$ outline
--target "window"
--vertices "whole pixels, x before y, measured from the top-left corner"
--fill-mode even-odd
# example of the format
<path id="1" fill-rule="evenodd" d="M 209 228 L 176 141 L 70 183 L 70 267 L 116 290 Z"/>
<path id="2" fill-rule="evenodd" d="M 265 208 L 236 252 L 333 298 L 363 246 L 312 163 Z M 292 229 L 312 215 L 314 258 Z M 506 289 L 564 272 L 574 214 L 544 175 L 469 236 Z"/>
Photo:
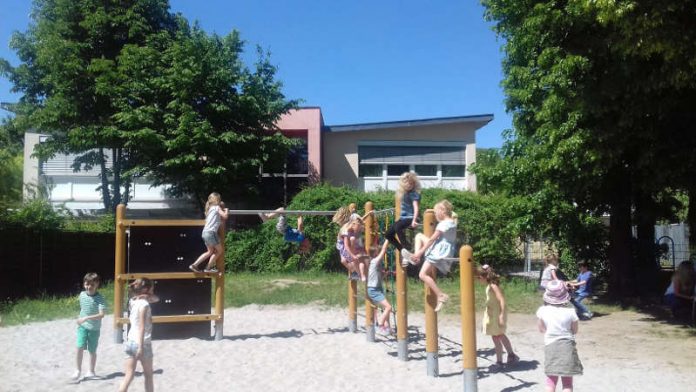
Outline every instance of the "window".
<path id="1" fill-rule="evenodd" d="M 382 177 L 383 173 L 383 165 L 367 164 L 360 164 L 359 167 L 359 177 Z"/>
<path id="2" fill-rule="evenodd" d="M 414 171 L 420 176 L 437 176 L 437 165 L 414 165 Z"/>
<path id="3" fill-rule="evenodd" d="M 410 169 L 409 165 L 388 165 L 387 168 L 387 175 L 390 176 L 399 176 L 403 173 L 409 171 Z"/>
<path id="4" fill-rule="evenodd" d="M 442 165 L 442 177 L 465 177 L 465 165 Z"/>

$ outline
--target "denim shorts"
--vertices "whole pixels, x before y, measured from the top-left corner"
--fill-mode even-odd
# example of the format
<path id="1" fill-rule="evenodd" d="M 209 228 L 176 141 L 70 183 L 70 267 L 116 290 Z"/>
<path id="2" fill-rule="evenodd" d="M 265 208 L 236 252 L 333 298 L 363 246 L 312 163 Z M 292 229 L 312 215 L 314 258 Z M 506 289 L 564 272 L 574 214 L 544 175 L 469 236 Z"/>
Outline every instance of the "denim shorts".
<path id="1" fill-rule="evenodd" d="M 207 246 L 215 246 L 219 244 L 220 242 L 219 240 L 216 232 L 206 230 L 202 232 L 202 238 L 204 242 Z"/>
<path id="2" fill-rule="evenodd" d="M 136 355 L 138 348 L 137 342 L 128 340 L 124 344 L 124 351 L 126 354 L 127 358 L 132 358 Z M 142 357 L 144 359 L 149 359 L 153 358 L 153 351 L 151 342 L 145 342 L 143 346 L 143 350 Z"/>
<path id="3" fill-rule="evenodd" d="M 381 288 L 373 287 L 369 287 L 368 286 L 367 291 L 368 296 L 372 302 L 376 303 L 380 303 L 381 301 L 385 300 L 385 297 L 383 292 Z"/>

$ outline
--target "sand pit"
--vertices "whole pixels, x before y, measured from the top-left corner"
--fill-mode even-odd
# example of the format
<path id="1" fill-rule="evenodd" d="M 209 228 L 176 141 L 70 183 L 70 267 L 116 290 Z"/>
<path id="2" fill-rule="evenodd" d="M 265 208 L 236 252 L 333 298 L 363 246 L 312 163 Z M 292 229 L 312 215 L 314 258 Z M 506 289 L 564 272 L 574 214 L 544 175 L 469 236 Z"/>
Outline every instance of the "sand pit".
<path id="1" fill-rule="evenodd" d="M 329 309 L 318 306 L 252 306 L 226 309 L 225 337 L 221 342 L 195 339 L 154 341 L 155 388 L 159 391 L 360 391 L 383 389 L 401 391 L 463 391 L 459 317 L 446 314 L 440 317 L 440 378 L 426 376 L 426 358 L 424 348 L 424 320 L 422 314 L 409 314 L 410 334 L 409 361 L 398 361 L 395 337 L 377 336 L 377 343 L 367 343 L 364 332 L 350 333 L 347 329 L 347 311 L 340 309 Z M 679 328 L 650 320 L 647 315 L 626 311 L 603 316 L 581 323 L 578 339 L 578 349 L 586 374 L 575 379 L 576 391 L 692 391 L 696 383 L 696 338 L 690 337 Z M 123 355 L 121 346 L 112 342 L 112 319 L 105 318 L 98 354 L 97 373 L 102 378 L 72 383 L 69 378 L 74 369 L 75 321 L 63 320 L 0 328 L 0 391 L 115 391 L 123 376 Z M 543 391 L 543 338 L 536 330 L 534 316 L 511 314 L 509 336 L 522 360 L 513 369 L 491 374 L 486 368 L 495 361 L 492 341 L 486 335 L 477 334 L 478 391 Z M 130 391 L 144 391 L 142 376 L 137 376 Z M 87 354 L 82 369 L 87 370 Z M 357 323 L 364 324 L 364 318 L 360 317 Z"/>

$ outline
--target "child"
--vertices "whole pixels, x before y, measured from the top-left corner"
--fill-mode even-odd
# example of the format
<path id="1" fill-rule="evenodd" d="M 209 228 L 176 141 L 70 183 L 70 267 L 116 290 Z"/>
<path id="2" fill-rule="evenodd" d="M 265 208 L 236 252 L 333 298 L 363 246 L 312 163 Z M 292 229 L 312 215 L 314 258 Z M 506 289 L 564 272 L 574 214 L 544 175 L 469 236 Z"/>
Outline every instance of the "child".
<path id="1" fill-rule="evenodd" d="M 583 261 L 578 264 L 580 272 L 576 280 L 574 281 L 567 282 L 569 287 L 575 289 L 574 293 L 571 298 L 570 301 L 576 309 L 579 316 L 589 320 L 593 317 L 593 313 L 581 302 L 586 298 L 592 295 L 592 272 L 589 270 L 588 263 Z"/>
<path id="2" fill-rule="evenodd" d="M 489 371 L 497 371 L 502 369 L 504 365 L 502 360 L 503 346 L 508 354 L 506 365 L 509 366 L 518 362 L 519 358 L 513 351 L 510 341 L 506 335 L 507 309 L 504 295 L 499 286 L 499 277 L 490 266 L 484 264 L 478 272 L 479 280 L 487 283 L 486 291 L 486 307 L 483 318 L 483 332 L 491 336 L 495 347 L 496 359 L 496 364 L 489 366 Z"/>
<path id="3" fill-rule="evenodd" d="M 347 207 L 343 206 L 338 209 L 332 218 L 332 222 L 337 224 L 340 228 L 351 220 L 355 218 L 359 218 L 363 221 L 374 211 L 368 211 L 365 215 L 361 216 L 358 214 L 354 206 L 350 205 L 352 206 Z"/>
<path id="4" fill-rule="evenodd" d="M 567 306 L 570 298 L 564 281 L 556 280 L 548 283 L 543 298 L 545 304 L 537 310 L 538 324 L 539 331 L 544 333 L 545 354 L 546 392 L 554 392 L 560 375 L 564 392 L 571 392 L 573 388 L 573 376 L 583 374 L 583 368 L 577 353 L 575 341 L 575 335 L 578 330 L 578 317 L 573 309 Z"/>
<path id="5" fill-rule="evenodd" d="M 453 211 L 453 205 L 447 200 L 443 200 L 434 205 L 435 215 L 438 223 L 434 232 L 429 238 L 420 233 L 416 236 L 416 251 L 413 255 L 406 249 L 402 250 L 403 259 L 401 264 L 405 267 L 410 263 L 416 265 L 424 254 L 425 256 L 425 261 L 419 273 L 419 277 L 431 290 L 438 297 L 438 301 L 435 311 L 439 312 L 444 304 L 449 300 L 449 296 L 441 291 L 435 281 L 431 276 L 431 271 L 433 267 L 437 267 L 439 271 L 445 274 L 449 272 L 452 261 L 446 259 L 452 257 L 455 250 L 456 232 L 457 226 L 456 215 Z"/>
<path id="6" fill-rule="evenodd" d="M 83 284 L 84 290 L 79 294 L 80 312 L 79 317 L 77 320 L 77 359 L 76 363 L 77 367 L 73 377 L 74 381 L 79 381 L 81 377 L 82 361 L 85 348 L 90 352 L 90 369 L 84 378 L 91 378 L 95 377 L 95 368 L 97 357 L 96 351 L 100 334 L 101 321 L 105 314 L 106 305 L 103 296 L 97 292 L 100 282 L 99 276 L 95 273 L 87 273 L 83 279 Z"/>
<path id="7" fill-rule="evenodd" d="M 546 286 L 550 281 L 559 279 L 557 272 L 558 272 L 558 256 L 554 253 L 550 253 L 552 254 L 547 255 L 545 259 L 546 266 L 543 271 L 540 282 L 540 290 L 545 290 Z"/>
<path id="8" fill-rule="evenodd" d="M 382 260 L 389 244 L 386 240 L 376 256 L 370 261 L 367 282 L 367 292 L 368 296 L 373 303 L 382 307 L 382 312 L 378 319 L 379 330 L 382 335 L 390 335 L 391 331 L 389 318 L 391 314 L 392 309 L 391 305 L 384 295 L 382 283 L 383 279 L 383 275 Z"/>
<path id="9" fill-rule="evenodd" d="M 361 281 L 366 281 L 364 259 L 365 253 L 360 240 L 360 235 L 364 227 L 362 220 L 359 218 L 351 220 L 342 226 L 337 236 L 336 248 L 338 249 L 341 259 L 342 265 L 347 269 L 350 274 L 350 279 L 353 280 L 361 279 Z"/>
<path id="10" fill-rule="evenodd" d="M 206 250 L 194 263 L 189 266 L 189 269 L 194 272 L 201 272 L 198 266 L 208 260 L 207 266 L 205 267 L 204 272 L 217 272 L 216 263 L 216 259 L 222 252 L 221 240 L 218 235 L 218 231 L 221 221 L 227 219 L 229 209 L 220 207 L 222 203 L 220 194 L 216 192 L 212 192 L 209 196 L 205 206 L 206 218 L 204 227 L 202 233 L 202 238 L 206 246 Z"/>
<path id="11" fill-rule="evenodd" d="M 389 228 L 385 235 L 388 241 L 400 251 L 405 248 L 410 250 L 411 246 L 408 243 L 404 232 L 406 228 L 412 229 L 417 227 L 417 221 L 419 213 L 419 204 L 420 196 L 419 192 L 421 187 L 419 179 L 415 173 L 409 172 L 405 172 L 400 176 L 399 183 L 399 187 L 396 193 L 396 199 L 401 201 L 400 215 L 398 220 Z M 402 254 L 402 260 L 404 259 Z"/>
<path id="12" fill-rule="evenodd" d="M 665 292 L 664 297 L 666 304 L 670 306 L 674 318 L 680 318 L 682 314 L 690 312 L 692 307 L 692 303 L 695 299 L 696 290 L 695 286 L 696 278 L 696 273 L 692 262 L 687 260 L 680 263 L 673 275 L 669 286 Z"/>
<path id="13" fill-rule="evenodd" d="M 124 348 L 127 358 L 125 362 L 125 376 L 119 388 L 119 392 L 126 392 L 134 377 L 137 362 L 140 361 L 143 371 L 144 382 L 146 391 L 150 392 L 154 391 L 153 374 L 153 353 L 151 340 L 152 326 L 152 319 L 150 303 L 158 302 L 159 298 L 154 293 L 154 286 L 152 281 L 147 278 L 141 278 L 136 280 L 129 285 L 129 314 L 130 326 Z"/>
<path id="14" fill-rule="evenodd" d="M 303 216 L 298 214 L 297 223 L 297 228 L 295 229 L 291 228 L 287 223 L 287 218 L 284 213 L 285 209 L 280 207 L 274 211 L 276 212 L 268 213 L 258 213 L 259 217 L 265 222 L 277 216 L 280 216 L 276 225 L 276 230 L 280 233 L 284 235 L 284 240 L 287 242 L 295 242 L 299 244 L 298 252 L 303 254 L 308 253 L 311 248 L 311 241 L 303 234 Z"/>

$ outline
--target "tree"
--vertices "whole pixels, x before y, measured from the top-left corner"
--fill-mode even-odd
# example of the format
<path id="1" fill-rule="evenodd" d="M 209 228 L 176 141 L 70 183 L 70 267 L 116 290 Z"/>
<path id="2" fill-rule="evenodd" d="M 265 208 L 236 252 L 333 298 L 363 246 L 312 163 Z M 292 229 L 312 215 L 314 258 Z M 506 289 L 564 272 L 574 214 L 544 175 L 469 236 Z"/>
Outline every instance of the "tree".
<path id="1" fill-rule="evenodd" d="M 508 186 L 519 194 L 541 195 L 544 200 L 555 200 L 596 216 L 611 213 L 609 257 L 611 269 L 610 290 L 624 296 L 636 290 L 631 229 L 633 210 L 642 227 L 651 227 L 659 212 L 659 196 L 669 184 L 676 184 L 675 177 L 666 173 L 687 157 L 686 151 L 694 147 L 674 148 L 674 135 L 665 129 L 679 114 L 679 107 L 686 103 L 681 96 L 688 96 L 693 89 L 694 75 L 693 36 L 694 8 L 692 2 L 663 1 L 651 2 L 617 1 L 542 1 L 484 0 L 487 18 L 496 22 L 496 31 L 505 39 L 504 80 L 508 109 L 513 113 L 514 137 L 507 142 L 504 155 L 509 164 Z M 650 249 L 638 247 L 642 268 L 651 268 L 649 259 Z M 642 232 L 643 242 L 655 240 L 646 232 Z M 694 173 L 692 166 L 683 168 L 685 172 Z"/>
<path id="2" fill-rule="evenodd" d="M 209 36 L 196 26 L 190 28 L 182 16 L 172 15 L 167 0 L 88 0 L 77 2 L 70 0 L 35 0 L 31 24 L 27 32 L 14 34 L 11 44 L 22 64 L 14 68 L 5 60 L 0 61 L 0 69 L 14 84 L 14 90 L 23 93 L 18 105 L 20 122 L 53 136 L 36 152 L 44 158 L 57 153 L 80 153 L 73 166 L 75 170 L 99 166 L 104 207 L 112 211 L 117 204 L 128 200 L 129 184 L 134 176 L 152 175 L 157 183 L 169 182 L 177 194 L 193 193 L 199 196 L 214 189 L 231 188 L 231 181 L 240 180 L 235 185 L 240 188 L 249 187 L 247 173 L 277 151 L 281 156 L 288 143 L 283 137 L 262 133 L 261 128 L 272 129 L 274 120 L 295 103 L 285 101 L 280 91 L 280 84 L 273 80 L 275 70 L 264 56 L 259 61 L 255 72 L 248 71 L 238 58 L 243 46 L 236 31 L 225 37 Z"/>

